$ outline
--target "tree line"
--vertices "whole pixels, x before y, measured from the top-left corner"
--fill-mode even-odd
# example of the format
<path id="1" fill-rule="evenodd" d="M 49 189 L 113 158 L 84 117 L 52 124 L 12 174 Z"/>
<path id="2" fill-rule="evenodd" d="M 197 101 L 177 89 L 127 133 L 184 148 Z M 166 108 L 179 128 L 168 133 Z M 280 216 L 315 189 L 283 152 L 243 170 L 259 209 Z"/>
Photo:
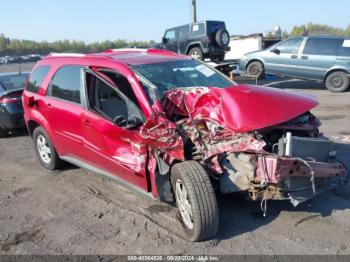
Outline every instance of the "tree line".
<path id="1" fill-rule="evenodd" d="M 107 40 L 100 42 L 87 43 L 83 41 L 71 40 L 62 40 L 51 42 L 44 41 L 40 42 L 28 40 L 16 39 L 11 39 L 7 37 L 3 34 L 0 34 L 0 56 L 11 55 L 22 55 L 35 54 L 46 55 L 51 52 L 68 52 L 91 53 L 98 52 L 109 49 L 113 48 L 136 47 L 150 47 L 156 43 L 153 41 L 137 41 L 115 40 L 111 41 Z"/>
<path id="2" fill-rule="evenodd" d="M 155 41 L 138 41 L 114 40 L 115 41 L 106 40 L 101 42 L 85 43 L 84 41 L 70 40 L 62 40 L 51 42 L 44 41 L 40 42 L 28 40 L 16 39 L 11 39 L 0 33 L 0 56 L 9 55 L 19 55 L 36 54 L 45 55 L 51 52 L 72 52 L 89 53 L 98 52 L 112 48 L 120 48 L 133 46 L 140 47 L 148 47 L 154 45 Z M 333 35 L 350 36 L 350 25 L 345 28 L 338 28 L 323 24 L 311 23 L 295 26 L 294 26 L 290 32 L 285 31 L 283 34 L 284 37 L 292 36 L 311 35 Z"/>
<path id="3" fill-rule="evenodd" d="M 284 37 L 293 36 L 314 35 L 312 36 L 318 35 L 318 36 L 322 35 L 341 36 L 350 36 L 350 24 L 345 28 L 341 28 L 329 26 L 329 25 L 314 23 L 307 23 L 309 24 L 297 25 L 299 26 L 294 26 L 290 32 L 284 32 L 283 35 Z"/>

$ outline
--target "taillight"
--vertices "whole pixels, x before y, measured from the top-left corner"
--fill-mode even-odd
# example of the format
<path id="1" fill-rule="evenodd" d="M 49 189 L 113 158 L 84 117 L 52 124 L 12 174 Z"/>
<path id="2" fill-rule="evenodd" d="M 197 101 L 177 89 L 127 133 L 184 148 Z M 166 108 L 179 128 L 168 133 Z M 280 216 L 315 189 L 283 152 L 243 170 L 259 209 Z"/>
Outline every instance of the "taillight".
<path id="1" fill-rule="evenodd" d="M 21 100 L 21 97 L 7 97 L 5 96 L 0 98 L 0 103 L 4 104 L 9 103 L 13 103 L 17 102 Z"/>

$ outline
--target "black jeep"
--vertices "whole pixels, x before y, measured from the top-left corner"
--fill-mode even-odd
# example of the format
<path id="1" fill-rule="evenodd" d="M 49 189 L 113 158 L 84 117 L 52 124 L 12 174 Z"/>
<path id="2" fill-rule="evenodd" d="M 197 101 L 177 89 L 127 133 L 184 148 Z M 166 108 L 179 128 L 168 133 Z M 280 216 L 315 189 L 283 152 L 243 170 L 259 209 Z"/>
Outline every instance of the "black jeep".
<path id="1" fill-rule="evenodd" d="M 230 40 L 229 34 L 226 29 L 224 21 L 205 21 L 203 22 L 193 23 L 168 29 L 166 30 L 162 40 L 161 48 L 173 51 L 179 53 L 189 55 L 195 58 L 202 60 L 209 58 L 214 61 L 223 61 L 225 56 L 225 52 L 230 50 L 229 44 Z"/>

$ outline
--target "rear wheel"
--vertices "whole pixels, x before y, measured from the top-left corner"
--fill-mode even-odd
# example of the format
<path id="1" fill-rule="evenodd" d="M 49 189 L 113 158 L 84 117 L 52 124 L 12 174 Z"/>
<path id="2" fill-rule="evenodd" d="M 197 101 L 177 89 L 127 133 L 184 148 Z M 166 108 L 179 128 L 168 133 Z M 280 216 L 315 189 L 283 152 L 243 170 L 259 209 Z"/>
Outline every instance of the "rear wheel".
<path id="1" fill-rule="evenodd" d="M 254 61 L 250 63 L 249 64 L 247 67 L 247 72 L 249 76 L 252 76 L 257 78 L 258 79 L 262 79 L 264 76 L 264 67 L 262 63 L 258 61 Z"/>
<path id="2" fill-rule="evenodd" d="M 38 127 L 34 129 L 33 135 L 34 149 L 42 166 L 48 169 L 52 170 L 56 169 L 60 167 L 62 163 L 62 160 L 60 160 L 56 151 L 49 137 L 45 131 L 42 127 Z"/>
<path id="3" fill-rule="evenodd" d="M 5 137 L 8 135 L 8 132 L 0 127 L 0 138 Z"/>
<path id="4" fill-rule="evenodd" d="M 350 80 L 348 75 L 344 72 L 340 71 L 336 71 L 331 73 L 327 76 L 327 77 L 325 81 L 326 88 L 332 92 L 342 92 L 346 91 L 349 87 Z"/>
<path id="5" fill-rule="evenodd" d="M 195 161 L 188 161 L 176 164 L 172 167 L 171 174 L 171 180 L 172 186 L 176 199 L 176 203 L 179 210 L 186 234 L 187 238 L 192 241 L 202 241 L 214 237 L 218 231 L 219 223 L 219 212 L 216 197 L 209 176 L 201 165 Z"/>
<path id="6" fill-rule="evenodd" d="M 188 55 L 194 58 L 199 60 L 203 60 L 204 58 L 203 53 L 201 49 L 202 48 L 196 47 L 193 48 L 192 47 L 188 53 Z"/>

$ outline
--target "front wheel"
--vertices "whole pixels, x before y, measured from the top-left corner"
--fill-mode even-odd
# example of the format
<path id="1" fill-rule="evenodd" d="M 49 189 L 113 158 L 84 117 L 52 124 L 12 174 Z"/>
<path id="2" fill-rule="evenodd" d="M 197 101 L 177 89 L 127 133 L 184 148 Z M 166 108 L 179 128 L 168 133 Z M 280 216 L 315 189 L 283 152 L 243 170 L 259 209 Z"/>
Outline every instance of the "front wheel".
<path id="1" fill-rule="evenodd" d="M 327 77 L 325 81 L 326 88 L 330 91 L 333 92 L 342 92 L 346 91 L 349 87 L 349 83 L 350 81 L 349 76 L 345 73 L 341 71 L 336 71 L 331 73 L 327 76 Z"/>
<path id="2" fill-rule="evenodd" d="M 218 230 L 219 224 L 219 212 L 216 197 L 209 176 L 201 165 L 195 161 L 188 161 L 176 164 L 172 167 L 171 174 L 171 181 L 173 190 L 176 198 L 176 202 L 184 227 L 187 238 L 192 241 L 201 241 L 209 239 L 215 236 Z"/>
<path id="3" fill-rule="evenodd" d="M 262 63 L 258 61 L 254 61 L 250 63 L 249 64 L 247 67 L 247 72 L 249 76 L 256 77 L 258 79 L 262 79 L 264 76 L 264 67 Z"/>

